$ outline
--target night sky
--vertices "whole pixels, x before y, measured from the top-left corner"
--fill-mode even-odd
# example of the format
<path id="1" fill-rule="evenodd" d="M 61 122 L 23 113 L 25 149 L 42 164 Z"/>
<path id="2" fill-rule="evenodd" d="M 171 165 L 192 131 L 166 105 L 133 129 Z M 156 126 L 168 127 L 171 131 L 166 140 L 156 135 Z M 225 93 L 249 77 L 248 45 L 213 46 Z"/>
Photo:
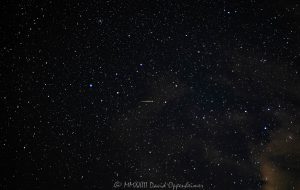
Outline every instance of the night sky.
<path id="1" fill-rule="evenodd" d="M 0 81 L 1 85 L 0 166 L 1 171 L 0 190 L 18 189 L 22 190 L 45 189 L 155 189 L 149 187 L 150 182 L 157 184 L 168 183 L 202 185 L 188 189 L 217 190 L 300 190 L 300 79 L 299 75 L 300 53 L 300 1 L 294 0 L 196 0 L 156 0 L 44 1 L 28 0 L 19 2 L 3 0 L 1 4 L 1 50 Z M 125 183 L 144 182 L 148 183 L 147 188 L 135 188 Z M 167 186 L 156 189 L 173 189 Z"/>

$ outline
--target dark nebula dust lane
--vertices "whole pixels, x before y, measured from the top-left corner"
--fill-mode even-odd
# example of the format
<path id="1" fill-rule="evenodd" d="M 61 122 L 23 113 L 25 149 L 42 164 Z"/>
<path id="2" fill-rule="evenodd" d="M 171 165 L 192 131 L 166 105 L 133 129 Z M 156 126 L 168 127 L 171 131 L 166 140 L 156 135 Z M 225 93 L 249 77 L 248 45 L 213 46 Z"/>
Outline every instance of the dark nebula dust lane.
<path id="1" fill-rule="evenodd" d="M 300 82 L 299 78 L 300 50 L 300 2 L 293 0 L 257 1 L 205 0 L 179 1 L 160 0 L 40 1 L 26 1 L 14 2 L 5 0 L 0 7 L 2 21 L 0 27 L 1 41 L 0 94 L 2 118 L 0 128 L 0 168 L 3 174 L 0 179 L 0 189 L 159 189 L 246 190 L 300 190 Z"/>

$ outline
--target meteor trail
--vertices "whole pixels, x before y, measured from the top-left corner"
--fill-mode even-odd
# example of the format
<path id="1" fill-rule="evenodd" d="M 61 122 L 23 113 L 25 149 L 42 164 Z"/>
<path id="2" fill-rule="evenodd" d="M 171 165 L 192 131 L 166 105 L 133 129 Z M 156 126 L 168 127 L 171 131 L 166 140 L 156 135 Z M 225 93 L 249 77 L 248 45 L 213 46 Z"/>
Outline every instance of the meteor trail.
<path id="1" fill-rule="evenodd" d="M 140 102 L 147 103 L 153 103 L 155 101 L 151 100 L 144 100 Z"/>

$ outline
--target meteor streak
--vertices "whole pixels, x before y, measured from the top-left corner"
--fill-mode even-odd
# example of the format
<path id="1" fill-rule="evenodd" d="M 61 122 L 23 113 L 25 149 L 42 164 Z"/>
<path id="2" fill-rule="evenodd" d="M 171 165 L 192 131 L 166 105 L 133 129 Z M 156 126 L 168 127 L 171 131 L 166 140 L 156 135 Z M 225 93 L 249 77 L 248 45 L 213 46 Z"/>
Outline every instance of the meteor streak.
<path id="1" fill-rule="evenodd" d="M 155 101 L 151 100 L 144 100 L 140 102 L 147 103 L 153 103 Z"/>

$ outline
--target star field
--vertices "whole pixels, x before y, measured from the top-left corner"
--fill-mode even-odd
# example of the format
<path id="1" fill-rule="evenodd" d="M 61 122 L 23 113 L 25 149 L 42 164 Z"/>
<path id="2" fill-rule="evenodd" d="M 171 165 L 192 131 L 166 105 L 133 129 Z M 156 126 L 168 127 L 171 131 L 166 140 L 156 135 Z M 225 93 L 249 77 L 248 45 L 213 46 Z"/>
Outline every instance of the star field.
<path id="1" fill-rule="evenodd" d="M 93 1 L 27 1 L 17 2 L 5 1 L 1 6 L 1 67 L 0 71 L 2 123 L 0 128 L 1 172 L 0 189 L 133 189 L 123 185 L 127 182 L 154 182 L 158 184 L 163 182 L 202 184 L 196 189 L 295 190 L 300 189 L 300 122 L 299 118 L 300 92 L 299 69 L 300 45 L 300 2 L 294 0 L 258 1 L 202 0 L 185 1 L 151 0 Z"/>

